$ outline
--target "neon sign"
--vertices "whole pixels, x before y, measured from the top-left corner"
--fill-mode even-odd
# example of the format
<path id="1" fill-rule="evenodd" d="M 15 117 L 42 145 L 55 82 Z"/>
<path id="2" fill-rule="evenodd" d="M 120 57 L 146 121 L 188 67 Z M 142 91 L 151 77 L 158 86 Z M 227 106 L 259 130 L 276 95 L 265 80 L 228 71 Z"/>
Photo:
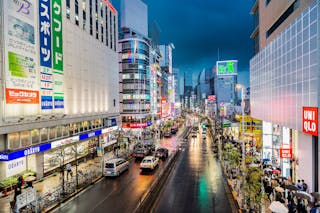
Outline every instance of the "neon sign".
<path id="1" fill-rule="evenodd" d="M 237 75 L 237 65 L 238 61 L 236 60 L 229 60 L 227 61 L 217 61 L 216 68 L 217 66 L 217 75 Z"/>

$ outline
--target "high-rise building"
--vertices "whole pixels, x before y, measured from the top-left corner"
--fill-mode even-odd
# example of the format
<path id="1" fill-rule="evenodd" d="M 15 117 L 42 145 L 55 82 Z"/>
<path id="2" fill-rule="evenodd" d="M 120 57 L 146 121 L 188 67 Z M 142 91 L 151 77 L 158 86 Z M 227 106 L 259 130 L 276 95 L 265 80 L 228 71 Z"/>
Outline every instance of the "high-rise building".
<path id="1" fill-rule="evenodd" d="M 1 23 L 0 28 L 0 48 L 1 86 L 0 99 L 2 103 L 0 107 L 0 181 L 28 170 L 35 171 L 39 179 L 59 169 L 64 163 L 85 160 L 91 149 L 100 147 L 108 149 L 109 137 L 117 124 L 119 115 L 119 85 L 117 44 L 118 40 L 118 13 L 108 1 L 82 1 L 80 6 L 77 1 L 39 0 L 29 2 L 28 7 L 22 8 L 21 1 L 1 1 L 0 6 Z"/>
<path id="2" fill-rule="evenodd" d="M 168 45 L 160 45 L 160 50 L 161 58 L 160 62 L 162 77 L 161 93 L 162 97 L 162 109 L 161 113 L 163 118 L 174 116 L 174 104 L 175 98 L 174 83 L 174 78 L 172 70 L 172 50 L 174 49 L 174 45 L 171 43 Z"/>
<path id="3" fill-rule="evenodd" d="M 199 74 L 198 78 L 197 91 L 197 96 L 198 100 L 197 101 L 199 104 L 201 110 L 203 111 L 205 107 L 205 99 L 209 98 L 207 97 L 215 94 L 214 87 L 214 74 L 211 67 L 206 69 L 203 69 Z"/>
<path id="4" fill-rule="evenodd" d="M 307 0 L 303 1 L 295 0 L 286 1 L 266 0 L 256 0 L 251 11 L 255 18 L 256 25 L 251 37 L 255 39 L 255 44 L 256 53 L 250 62 L 250 83 L 251 115 L 255 118 L 263 120 L 263 158 L 269 158 L 274 166 L 281 167 L 281 176 L 291 177 L 293 182 L 303 178 L 309 186 L 309 191 L 319 191 L 319 145 L 318 132 L 319 84 L 319 15 L 320 2 L 315 0 Z"/>
<path id="5" fill-rule="evenodd" d="M 147 6 L 140 0 L 121 0 L 121 27 L 119 41 L 120 67 L 120 97 L 122 124 L 123 128 L 139 129 L 147 127 L 151 125 L 151 116 L 150 111 L 151 107 L 150 94 L 150 41 L 148 37 L 147 28 Z"/>

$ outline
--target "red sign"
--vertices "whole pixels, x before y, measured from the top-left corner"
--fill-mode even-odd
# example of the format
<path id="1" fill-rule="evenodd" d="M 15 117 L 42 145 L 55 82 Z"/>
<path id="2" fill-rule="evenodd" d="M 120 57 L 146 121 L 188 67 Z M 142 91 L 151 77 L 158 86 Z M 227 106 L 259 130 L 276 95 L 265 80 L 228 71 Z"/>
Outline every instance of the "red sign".
<path id="1" fill-rule="evenodd" d="M 6 103 L 9 104 L 39 104 L 39 92 L 37 91 L 30 90 L 14 89 L 10 88 L 6 88 Z"/>
<path id="2" fill-rule="evenodd" d="M 105 3 L 109 8 L 116 16 L 117 12 L 113 5 L 111 4 L 109 0 L 104 0 Z"/>
<path id="3" fill-rule="evenodd" d="M 303 131 L 304 133 L 309 134 L 316 136 L 318 136 L 318 108 L 316 107 L 303 107 L 303 121 L 302 125 Z"/>
<path id="4" fill-rule="evenodd" d="M 291 159 L 292 157 L 292 149 L 288 148 L 280 148 L 280 158 L 287 158 Z"/>
<path id="5" fill-rule="evenodd" d="M 122 124 L 122 128 L 144 128 L 148 126 L 148 123 L 146 122 L 142 123 L 124 123 Z"/>
<path id="6" fill-rule="evenodd" d="M 216 100 L 216 96 L 214 95 L 210 95 L 209 97 L 208 95 L 208 100 L 211 101 L 215 101 Z"/>

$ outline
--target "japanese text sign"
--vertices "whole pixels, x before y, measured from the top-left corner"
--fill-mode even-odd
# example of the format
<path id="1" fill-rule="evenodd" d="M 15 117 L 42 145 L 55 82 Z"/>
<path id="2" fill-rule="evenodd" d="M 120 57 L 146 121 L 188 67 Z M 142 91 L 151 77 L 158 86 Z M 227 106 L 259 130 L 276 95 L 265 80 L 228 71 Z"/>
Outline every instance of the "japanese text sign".
<path id="1" fill-rule="evenodd" d="M 39 29 L 40 37 L 39 35 L 40 43 L 40 65 L 46 67 L 51 68 L 52 59 L 51 58 L 51 17 L 50 12 L 51 14 L 51 8 L 50 1 L 48 0 L 39 0 Z"/>

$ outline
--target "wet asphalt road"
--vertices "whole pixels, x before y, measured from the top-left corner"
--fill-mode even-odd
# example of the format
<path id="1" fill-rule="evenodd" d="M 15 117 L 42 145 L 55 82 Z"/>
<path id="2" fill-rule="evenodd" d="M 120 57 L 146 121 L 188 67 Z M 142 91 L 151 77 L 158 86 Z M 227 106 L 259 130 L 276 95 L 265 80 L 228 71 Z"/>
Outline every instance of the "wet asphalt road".
<path id="1" fill-rule="evenodd" d="M 232 212 L 229 201 L 228 201 L 222 179 L 220 166 L 215 158 L 211 148 L 211 139 L 203 140 L 202 141 L 201 134 L 197 134 L 197 138 L 190 138 L 188 142 L 183 145 L 184 149 L 179 159 L 173 172 L 168 179 L 165 187 L 162 192 L 154 209 L 158 213 L 194 213 L 202 213 L 206 212 L 227 213 Z"/>
<path id="2" fill-rule="evenodd" d="M 60 207 L 54 212 L 83 213 L 89 213 L 93 212 L 95 213 L 104 212 L 113 213 L 111 212 L 124 213 L 132 213 L 139 201 L 139 199 L 148 188 L 152 182 L 152 181 L 159 172 L 163 168 L 164 162 L 160 162 L 159 167 L 153 172 L 144 172 L 142 175 L 139 168 L 139 162 L 132 160 L 130 163 L 130 169 L 116 178 L 103 178 L 103 180 L 97 183 L 92 187 Z M 178 143 L 176 135 L 175 137 L 160 140 L 161 146 L 169 148 L 169 153 L 177 147 Z"/>

